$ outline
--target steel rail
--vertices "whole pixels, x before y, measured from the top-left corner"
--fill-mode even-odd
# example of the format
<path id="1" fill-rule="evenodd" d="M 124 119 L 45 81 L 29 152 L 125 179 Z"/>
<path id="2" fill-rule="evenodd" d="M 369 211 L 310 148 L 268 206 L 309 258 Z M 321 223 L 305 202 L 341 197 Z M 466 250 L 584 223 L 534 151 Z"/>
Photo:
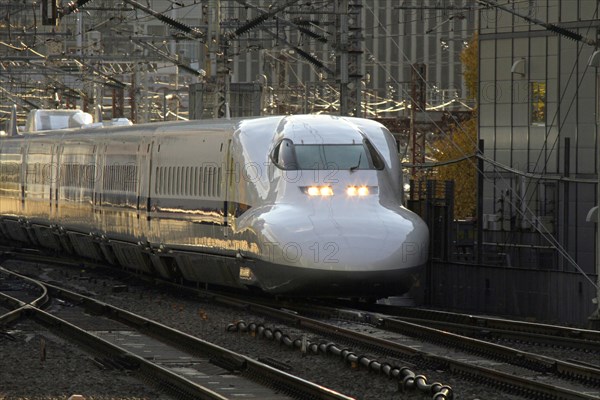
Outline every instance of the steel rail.
<path id="1" fill-rule="evenodd" d="M 591 351 L 600 351 L 600 341 L 573 338 L 537 333 L 533 333 L 518 330 L 494 328 L 484 326 L 482 327 L 476 325 L 439 321 L 435 321 L 427 319 L 399 317 L 403 321 L 424 325 L 464 335 L 490 339 L 495 338 L 509 341 L 532 342 L 551 346 L 576 349 Z"/>
<path id="2" fill-rule="evenodd" d="M 28 303 L 3 293 L 0 289 L 0 303 L 2 303 L 12 310 L 0 316 L 0 326 L 6 326 L 19 319 L 22 318 L 25 312 L 30 307 L 28 306 L 40 307 L 44 306 L 50 300 L 45 286 L 39 282 L 25 276 L 6 269 L 0 266 L 0 274 L 11 275 L 19 278 L 39 287 L 41 294 L 35 299 Z"/>
<path id="3" fill-rule="evenodd" d="M 243 376 L 247 375 L 250 379 L 255 378 L 272 386 L 302 398 L 307 398 L 341 400 L 351 400 L 352 398 L 344 395 L 322 386 L 276 369 L 270 366 L 200 339 L 157 322 L 97 300 L 51 284 L 46 284 L 50 293 L 54 296 L 62 298 L 138 330 L 143 333 L 169 343 L 192 354 L 207 355 L 219 365 L 224 365 L 237 371 Z"/>
<path id="4" fill-rule="evenodd" d="M 335 304 L 346 309 L 354 309 L 358 312 L 370 312 L 399 317 L 405 320 L 412 320 L 421 322 L 428 321 L 432 324 L 447 323 L 488 330 L 508 335 L 510 331 L 516 337 L 524 339 L 529 335 L 534 335 L 533 337 L 545 337 L 549 345 L 554 339 L 555 345 L 562 345 L 573 339 L 584 346 L 586 341 L 595 346 L 600 346 L 600 331 L 540 323 L 520 321 L 487 316 L 476 315 L 425 309 L 421 308 L 376 304 L 367 304 L 358 306 L 354 303 L 340 301 Z"/>
<path id="5" fill-rule="evenodd" d="M 521 366 L 542 372 L 555 374 L 560 376 L 567 377 L 587 383 L 592 382 L 600 385 L 600 369 L 551 358 L 476 339 L 463 336 L 437 329 L 405 321 L 385 319 L 381 326 L 397 332 L 420 338 L 427 337 L 432 341 L 442 343 L 464 349 L 464 350 L 498 359 L 511 364 Z"/>
<path id="6" fill-rule="evenodd" d="M 464 336 L 450 332 L 445 322 L 437 322 L 441 329 L 431 327 L 423 325 L 421 320 L 417 319 L 408 320 L 391 318 L 382 314 L 351 310 L 344 310 L 323 306 L 312 306 L 303 310 L 308 313 L 319 313 L 345 317 L 356 321 L 367 322 L 375 325 L 379 328 L 397 332 L 405 335 L 448 345 L 473 353 L 497 359 L 510 364 L 577 380 L 585 384 L 592 383 L 600 385 L 600 368 L 575 362 L 560 360 L 519 350 L 478 339 Z M 586 347 L 597 351 L 600 350 L 600 343 L 585 341 Z M 547 339 L 546 335 L 536 335 Z M 562 338 L 562 343 L 570 339 Z"/>
<path id="7" fill-rule="evenodd" d="M 0 292 L 0 301 L 16 308 L 0 317 L 0 324 L 7 325 L 25 316 L 33 319 L 45 326 L 56 334 L 65 336 L 71 340 L 80 344 L 92 352 L 117 359 L 130 365 L 135 365 L 140 373 L 151 378 L 181 395 L 189 399 L 216 400 L 226 400 L 227 398 L 200 386 L 160 366 L 121 348 L 78 327 L 39 308 L 38 305 L 45 304 L 49 297 L 46 285 L 32 279 L 0 267 L 0 272 L 20 277 L 43 288 L 43 294 L 32 302 L 26 303 L 16 298 Z"/>
<path id="8" fill-rule="evenodd" d="M 208 355 L 215 364 L 225 366 L 255 380 L 260 380 L 263 385 L 275 387 L 300 398 L 315 399 L 352 400 L 352 398 L 274 368 L 245 356 L 233 352 L 140 316 L 51 284 L 43 284 L 49 290 L 44 293 L 44 297 L 52 296 L 65 299 L 78 305 L 130 326 L 150 336 L 156 337 L 196 354 Z M 192 399 L 228 399 L 222 395 L 195 383 L 153 362 L 128 351 L 78 327 L 71 323 L 29 304 L 0 292 L 0 298 L 19 308 L 0 317 L 0 322 L 6 324 L 25 316 L 35 320 L 55 333 L 64 336 L 88 349 L 89 351 L 134 367 L 142 375 L 148 377 L 181 396 Z M 7 272 L 15 275 L 19 275 L 8 270 Z M 27 277 L 28 281 L 36 281 Z"/>
<path id="9" fill-rule="evenodd" d="M 252 303 L 226 296 L 217 295 L 212 298 L 219 302 L 253 311 L 282 321 L 291 325 L 313 331 L 349 342 L 396 356 L 420 357 L 427 363 L 435 367 L 443 366 L 449 371 L 478 380 L 484 380 L 490 385 L 504 388 L 508 387 L 527 395 L 536 396 L 543 396 L 547 399 L 562 399 L 566 400 L 587 399 L 600 399 L 594 396 L 553 385 L 480 366 L 422 351 L 391 341 L 356 332 L 313 319 L 302 316 L 293 310 L 277 309 L 265 305 Z M 573 369 L 583 374 L 588 374 L 596 379 L 600 376 L 600 370 L 580 365 L 565 363 L 560 366 L 556 366 L 555 370 L 572 378 L 569 371 Z M 537 361 L 538 365 L 546 365 L 552 370 L 551 363 L 540 357 Z"/>
<path id="10" fill-rule="evenodd" d="M 108 356 L 122 363 L 134 366 L 139 373 L 186 398 L 194 399 L 223 400 L 227 398 L 207 388 L 201 386 L 155 363 L 138 356 L 84 330 L 71 323 L 35 307 L 28 306 L 27 315 L 57 334 L 64 336 L 88 349 L 94 353 L 100 354 L 104 357 Z"/>

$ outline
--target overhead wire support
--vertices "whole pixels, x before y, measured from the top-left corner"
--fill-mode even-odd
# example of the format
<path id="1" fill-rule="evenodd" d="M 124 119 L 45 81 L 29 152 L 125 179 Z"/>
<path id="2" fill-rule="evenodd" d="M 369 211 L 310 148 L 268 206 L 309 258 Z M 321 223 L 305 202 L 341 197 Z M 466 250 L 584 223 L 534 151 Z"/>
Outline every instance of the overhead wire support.
<path id="1" fill-rule="evenodd" d="M 265 10 L 259 7 L 242 0 L 235 0 L 241 4 L 254 9 L 262 13 L 237 29 L 228 36 L 230 40 L 257 27 L 289 46 L 297 52 L 299 56 L 303 58 L 316 67 L 325 71 L 331 75 L 335 72 L 325 65 L 322 61 L 288 41 L 286 38 L 272 32 L 267 28 L 260 26 L 269 18 L 274 17 L 281 22 L 291 26 L 312 37 L 322 42 L 327 42 L 327 38 L 322 36 L 283 18 L 278 17 L 275 15 L 299 0 L 291 0 L 282 5 L 269 10 Z"/>
<path id="2" fill-rule="evenodd" d="M 60 13 L 60 17 L 65 16 L 78 11 L 80 7 L 84 6 L 87 3 L 94 0 L 76 0 L 78 1 L 73 1 L 68 3 L 67 5 L 63 7 Z"/>
<path id="3" fill-rule="evenodd" d="M 495 1 L 491 0 L 478 0 L 480 4 L 484 4 L 504 11 L 519 17 L 526 21 L 543 27 L 547 30 L 552 32 L 558 35 L 563 36 L 569 39 L 582 42 L 586 44 L 594 47 L 598 45 L 598 41 L 585 37 L 584 36 L 555 24 L 549 23 L 517 12 L 509 7 L 499 4 Z"/>
<path id="4" fill-rule="evenodd" d="M 307 52 L 303 50 L 297 46 L 288 41 L 285 37 L 282 37 L 272 32 L 268 29 L 262 29 L 274 38 L 280 40 L 293 49 L 297 52 L 299 56 L 303 58 L 316 67 L 325 71 L 330 74 L 334 74 L 334 71 L 328 67 L 321 61 Z"/>
<path id="5" fill-rule="evenodd" d="M 436 10 L 457 11 L 461 10 L 465 11 L 472 10 L 476 7 L 470 6 L 456 6 L 452 5 L 444 6 L 429 6 L 425 5 L 411 6 L 402 5 L 400 6 L 395 6 L 394 9 L 409 10 L 417 9 L 418 10 Z"/>
<path id="6" fill-rule="evenodd" d="M 126 88 L 127 84 L 111 76 L 86 62 L 86 60 L 80 57 L 75 57 L 74 60 L 79 63 L 81 67 L 87 69 L 91 71 L 95 74 L 101 77 L 106 79 L 105 84 L 112 87 L 121 88 Z"/>
<path id="7" fill-rule="evenodd" d="M 284 5 L 267 11 L 257 6 L 241 0 L 235 0 L 246 7 L 250 7 L 262 13 L 235 30 L 229 37 L 233 38 L 249 31 L 255 28 L 263 23 L 272 16 L 280 22 L 293 27 L 297 29 L 301 32 L 323 43 L 327 43 L 328 39 L 324 36 L 317 33 L 299 24 L 277 16 L 277 14 L 290 4 L 297 1 L 293 1 Z"/>
<path id="8" fill-rule="evenodd" d="M 149 43 L 139 39 L 133 38 L 131 39 L 141 46 L 151 50 L 156 54 L 164 59 L 169 61 L 180 68 L 194 75 L 199 76 L 204 76 L 206 72 L 200 68 L 200 70 L 193 68 L 188 64 L 182 62 L 176 58 L 166 53 L 155 46 Z"/>
<path id="9" fill-rule="evenodd" d="M 199 29 L 191 27 L 158 12 L 133 0 L 123 0 L 123 2 L 132 6 L 133 8 L 141 10 L 171 27 L 191 35 L 197 39 L 203 38 L 204 34 Z M 61 10 L 61 16 L 65 16 L 77 11 L 81 7 L 93 0 L 80 0 L 71 2 Z"/>
<path id="10" fill-rule="evenodd" d="M 141 10 L 154 17 L 160 21 L 171 27 L 179 30 L 185 33 L 192 35 L 194 38 L 199 39 L 204 38 L 204 34 L 198 28 L 193 28 L 178 21 L 162 14 L 133 0 L 122 0 L 126 3 L 137 9 Z"/>
<path id="11" fill-rule="evenodd" d="M 272 14 L 268 12 L 264 12 L 264 13 L 254 18 L 235 30 L 230 36 L 231 40 L 232 39 L 251 30 L 252 30 L 260 25 L 265 22 L 268 18 L 272 16 Z"/>

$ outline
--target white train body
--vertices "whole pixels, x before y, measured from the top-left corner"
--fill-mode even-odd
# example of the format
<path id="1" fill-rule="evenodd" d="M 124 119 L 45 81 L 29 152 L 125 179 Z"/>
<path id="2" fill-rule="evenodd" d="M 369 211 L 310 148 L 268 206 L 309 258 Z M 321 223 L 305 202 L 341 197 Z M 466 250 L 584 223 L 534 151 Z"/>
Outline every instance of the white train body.
<path id="1" fill-rule="evenodd" d="M 275 294 L 328 296 L 333 295 L 382 297 L 406 292 L 427 260 L 429 231 L 421 219 L 402 206 L 402 176 L 393 138 L 381 124 L 363 119 L 328 116 L 305 115 L 234 120 L 194 121 L 93 129 L 68 129 L 0 139 L 0 238 L 55 250 L 167 278 L 244 288 L 257 288 Z"/>

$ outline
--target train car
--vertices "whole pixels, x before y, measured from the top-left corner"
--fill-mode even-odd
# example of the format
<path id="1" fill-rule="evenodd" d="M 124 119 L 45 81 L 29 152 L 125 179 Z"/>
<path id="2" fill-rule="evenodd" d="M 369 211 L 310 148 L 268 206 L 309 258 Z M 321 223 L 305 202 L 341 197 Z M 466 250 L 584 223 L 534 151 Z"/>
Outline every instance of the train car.
<path id="1" fill-rule="evenodd" d="M 317 115 L 296 115 L 241 119 L 174 122 L 95 128 L 79 128 L 34 132 L 0 139 L 0 238 L 113 265 L 165 278 L 247 289 L 255 289 L 278 295 L 380 297 L 405 293 L 427 260 L 429 231 L 420 218 L 402 206 L 403 192 L 401 168 L 392 135 L 380 124 L 366 119 Z"/>

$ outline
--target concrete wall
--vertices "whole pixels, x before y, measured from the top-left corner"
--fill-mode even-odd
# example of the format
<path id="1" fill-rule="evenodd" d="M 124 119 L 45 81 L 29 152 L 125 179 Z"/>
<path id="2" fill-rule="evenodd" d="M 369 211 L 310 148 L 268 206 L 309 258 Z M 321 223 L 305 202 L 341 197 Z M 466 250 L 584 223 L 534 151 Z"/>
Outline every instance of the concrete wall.
<path id="1" fill-rule="evenodd" d="M 432 306 L 463 312 L 486 314 L 518 318 L 541 322 L 566 324 L 574 326 L 587 327 L 587 319 L 595 308 L 591 301 L 595 294 L 593 287 L 581 274 L 556 271 L 543 271 L 526 269 L 449 263 L 434 262 L 431 271 L 431 288 L 430 297 Z"/>

